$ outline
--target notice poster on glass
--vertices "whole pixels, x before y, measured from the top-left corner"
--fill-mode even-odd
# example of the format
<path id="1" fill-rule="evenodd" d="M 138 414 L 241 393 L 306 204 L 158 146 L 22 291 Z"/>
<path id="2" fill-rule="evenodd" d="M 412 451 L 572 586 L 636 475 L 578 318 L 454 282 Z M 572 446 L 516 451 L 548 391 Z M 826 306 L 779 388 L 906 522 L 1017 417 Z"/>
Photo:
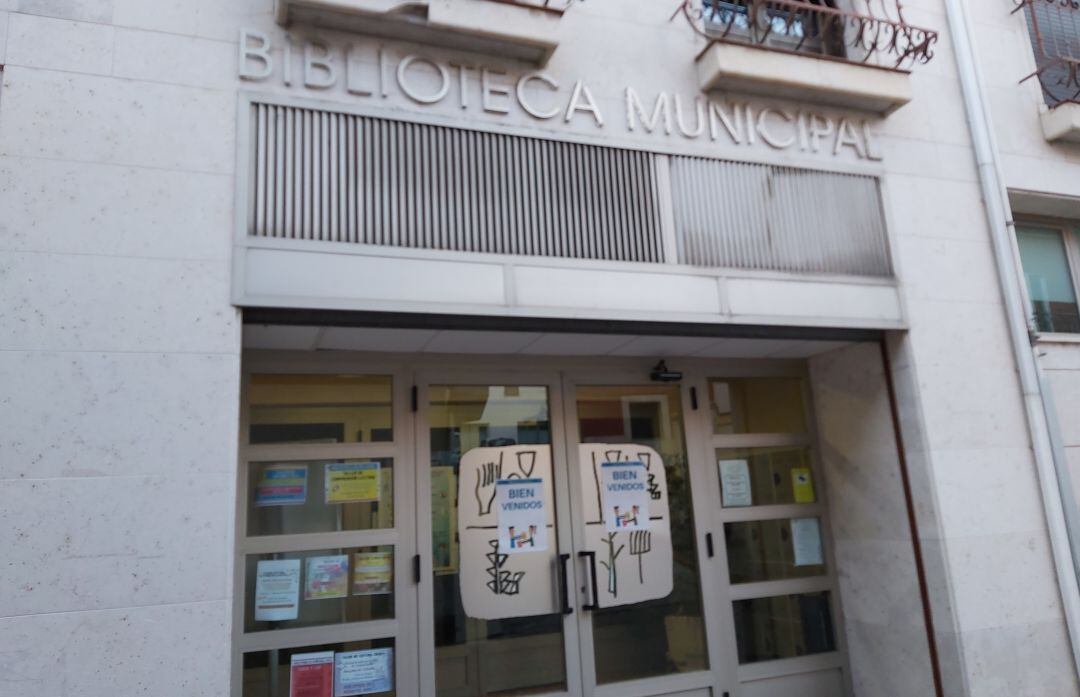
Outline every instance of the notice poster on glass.
<path id="1" fill-rule="evenodd" d="M 516 554 L 548 550 L 547 533 L 547 518 L 543 483 L 542 479 L 540 478 L 497 480 L 495 503 L 497 511 L 499 551 L 506 554 Z"/>
<path id="2" fill-rule="evenodd" d="M 334 667 L 334 652 L 330 651 L 291 655 L 290 667 L 290 680 L 289 697 L 332 697 L 333 691 Z"/>
<path id="3" fill-rule="evenodd" d="M 380 465 L 377 461 L 363 463 L 348 463 L 326 464 L 324 473 L 325 487 L 325 503 L 334 504 L 378 501 L 380 496 Z"/>
<path id="4" fill-rule="evenodd" d="M 813 566 L 823 564 L 822 548 L 819 522 L 817 518 L 799 518 L 790 520 L 791 535 L 795 566 Z"/>
<path id="5" fill-rule="evenodd" d="M 604 462 L 601 468 L 601 488 L 603 509 L 602 515 L 608 532 L 619 532 L 648 529 L 650 493 L 648 485 L 648 473 L 645 465 L 642 461 Z"/>
<path id="6" fill-rule="evenodd" d="M 391 593 L 393 574 L 392 566 L 393 556 L 392 552 L 366 552 L 354 554 L 352 594 L 356 596 L 382 595 Z"/>
<path id="7" fill-rule="evenodd" d="M 722 507 L 746 507 L 752 505 L 752 486 L 749 469 L 748 461 L 744 459 L 735 460 L 718 460 L 721 483 Z"/>
<path id="8" fill-rule="evenodd" d="M 810 468 L 803 467 L 801 468 L 793 468 L 791 472 L 794 502 L 797 503 L 813 503 L 816 499 L 811 472 Z"/>
<path id="9" fill-rule="evenodd" d="M 306 559 L 304 600 L 316 600 L 348 597 L 349 562 L 349 555 L 336 555 L 332 556 L 314 557 Z"/>
<path id="10" fill-rule="evenodd" d="M 303 505 L 307 499 L 307 480 L 308 470 L 306 465 L 277 464 L 264 466 L 259 473 L 254 492 L 254 503 L 256 507 Z"/>
<path id="11" fill-rule="evenodd" d="M 300 559 L 283 559 L 281 560 L 258 560 L 256 572 L 255 605 L 254 615 L 256 621 L 284 621 L 297 619 L 298 615 L 300 580 Z"/>
<path id="12" fill-rule="evenodd" d="M 335 657 L 334 692 L 335 697 L 349 697 L 391 691 L 393 687 L 393 649 L 389 648 L 375 649 L 337 653 Z"/>

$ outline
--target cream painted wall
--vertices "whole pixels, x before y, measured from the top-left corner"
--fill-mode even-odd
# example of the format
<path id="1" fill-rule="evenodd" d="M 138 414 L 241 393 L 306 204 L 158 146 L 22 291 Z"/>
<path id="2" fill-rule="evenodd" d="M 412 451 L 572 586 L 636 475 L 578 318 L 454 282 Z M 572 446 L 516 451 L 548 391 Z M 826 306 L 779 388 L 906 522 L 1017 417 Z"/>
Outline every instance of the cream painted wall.
<path id="1" fill-rule="evenodd" d="M 0 571 L 0 610 L 0 694 L 221 696 L 227 685 L 239 357 L 239 317 L 229 303 L 238 89 L 261 89 L 236 80 L 236 36 L 243 25 L 280 37 L 268 0 L 0 0 L 0 55 L 5 66 L 0 104 L 0 448 L 0 545 L 10 552 Z M 892 345 L 949 696 L 1007 697 L 1079 694 L 1071 664 L 962 105 L 940 0 L 906 2 L 909 21 L 943 30 L 935 60 L 912 73 L 913 102 L 874 127 L 881 136 L 886 207 L 910 330 Z M 568 14 L 565 40 L 549 69 L 597 83 L 599 99 L 618 115 L 618 84 L 693 93 L 692 45 L 686 28 L 668 24 L 671 8 L 655 0 L 589 0 Z M 1015 186 L 1075 193 L 1080 181 L 1067 166 L 1077 154 L 1053 155 L 1031 135 L 1039 128 L 1033 111 L 1029 125 L 1012 132 L 1005 148 Z M 1016 65 L 1003 60 L 1018 48 L 1006 0 L 988 0 L 978 14 L 992 96 L 1016 95 Z M 868 683 L 859 697 L 891 694 L 889 685 Z M 733 148 L 732 157 L 778 157 Z"/>

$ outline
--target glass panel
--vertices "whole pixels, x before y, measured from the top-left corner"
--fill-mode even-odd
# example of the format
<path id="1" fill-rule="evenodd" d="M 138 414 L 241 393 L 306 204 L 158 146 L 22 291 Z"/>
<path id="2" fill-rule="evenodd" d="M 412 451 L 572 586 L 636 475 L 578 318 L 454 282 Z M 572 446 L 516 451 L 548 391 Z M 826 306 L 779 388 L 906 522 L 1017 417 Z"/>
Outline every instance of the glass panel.
<path id="1" fill-rule="evenodd" d="M 708 669 L 690 487 L 679 386 L 670 385 L 600 386 L 579 387 L 576 394 L 580 436 L 584 444 L 632 444 L 640 449 L 628 448 L 629 456 L 639 460 L 647 447 L 660 455 L 666 477 L 668 504 L 666 512 L 648 508 L 651 521 L 664 512 L 669 515 L 672 576 L 671 592 L 664 597 L 631 604 L 603 608 L 591 613 L 597 682 L 603 684 Z M 629 586 L 642 579 L 644 556 L 654 563 L 663 541 L 643 537 L 639 531 L 604 535 L 604 543 L 595 548 L 600 588 L 613 591 L 621 582 L 625 594 L 628 579 L 616 580 L 615 570 L 630 575 Z M 586 540 L 593 529 L 603 535 L 604 523 L 587 519 Z M 617 447 L 609 451 L 611 457 L 622 458 Z M 582 461 L 583 468 L 593 466 Z"/>
<path id="2" fill-rule="evenodd" d="M 393 546 L 368 547 L 313 550 L 247 556 L 245 575 L 245 632 L 303 627 L 394 618 L 393 566 Z"/>
<path id="3" fill-rule="evenodd" d="M 1054 229 L 1018 228 L 1017 233 L 1024 274 L 1032 304 L 1031 310 L 1038 330 L 1045 332 L 1080 332 L 1080 316 L 1061 231 Z"/>
<path id="4" fill-rule="evenodd" d="M 431 459 L 436 687 L 438 696 L 479 697 L 490 695 L 518 695 L 567 689 L 562 615 L 555 608 L 557 536 L 553 524 L 547 526 L 547 550 L 509 555 L 498 546 L 492 526 L 466 523 L 466 529 L 459 530 L 458 520 L 490 519 L 497 480 L 534 478 L 546 487 L 551 522 L 554 516 L 550 445 L 551 439 L 547 388 L 532 386 L 432 386 L 429 408 Z M 458 481 L 464 478 L 464 487 L 459 496 Z"/>
<path id="5" fill-rule="evenodd" d="M 766 377 L 758 378 L 710 379 L 710 397 L 715 434 L 765 433 L 804 433 L 806 429 L 802 379 L 798 378 L 781 378 Z"/>
<path id="6" fill-rule="evenodd" d="M 394 639 L 381 639 L 246 653 L 243 657 L 243 697 L 290 697 L 291 657 L 330 652 L 345 666 L 350 660 L 358 658 L 383 669 L 373 671 L 377 677 L 383 677 L 387 663 L 391 677 L 395 675 Z M 368 684 L 366 694 L 377 694 L 381 697 L 396 697 L 394 682 L 391 678 L 389 690 L 378 690 L 384 685 Z M 296 679 L 306 681 L 309 687 L 312 680 L 326 679 L 324 675 L 312 675 L 312 671 L 323 670 L 322 666 L 306 667 L 306 673 L 297 672 Z M 357 656 L 352 652 L 371 652 Z"/>
<path id="7" fill-rule="evenodd" d="M 393 507 L 393 458 L 376 459 L 263 462 L 250 463 L 248 482 L 248 536 L 313 533 L 391 528 L 394 524 Z"/>
<path id="8" fill-rule="evenodd" d="M 771 520 L 729 523 L 725 525 L 725 533 L 730 579 L 732 584 L 787 579 L 823 575 L 825 571 L 822 554 L 820 524 L 817 518 L 802 518 L 793 523 L 790 519 Z"/>
<path id="9" fill-rule="evenodd" d="M 733 602 L 739 663 L 743 664 L 836 651 L 830 607 L 830 594 L 826 592 L 742 600 Z"/>
<path id="10" fill-rule="evenodd" d="M 814 479 L 809 448 L 777 448 L 719 449 L 715 451 L 721 489 L 721 502 L 724 507 L 738 507 L 816 502 L 817 483 Z"/>
<path id="11" fill-rule="evenodd" d="M 252 376 L 250 387 L 250 444 L 292 443 L 326 443 L 389 442 L 393 440 L 392 423 L 392 376 L 318 374 L 258 374 Z"/>

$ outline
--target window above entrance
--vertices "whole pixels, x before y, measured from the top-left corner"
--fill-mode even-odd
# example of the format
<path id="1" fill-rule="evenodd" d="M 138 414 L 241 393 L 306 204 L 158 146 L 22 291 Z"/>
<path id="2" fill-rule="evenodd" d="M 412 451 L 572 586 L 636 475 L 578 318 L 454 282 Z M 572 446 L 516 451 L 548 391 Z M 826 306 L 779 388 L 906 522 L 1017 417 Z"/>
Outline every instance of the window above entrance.
<path id="1" fill-rule="evenodd" d="M 809 100 L 887 114 L 911 100 L 907 72 L 915 65 L 926 63 L 932 58 L 938 32 L 908 24 L 899 0 L 682 0 L 681 11 L 695 31 L 709 42 L 697 58 L 699 80 L 704 90 L 723 89 Z"/>
<path id="2" fill-rule="evenodd" d="M 516 58 L 541 65 L 545 64 L 558 45 L 556 31 L 561 17 L 574 0 L 276 0 L 276 17 L 281 25 L 304 24 L 347 30 L 432 45 Z"/>

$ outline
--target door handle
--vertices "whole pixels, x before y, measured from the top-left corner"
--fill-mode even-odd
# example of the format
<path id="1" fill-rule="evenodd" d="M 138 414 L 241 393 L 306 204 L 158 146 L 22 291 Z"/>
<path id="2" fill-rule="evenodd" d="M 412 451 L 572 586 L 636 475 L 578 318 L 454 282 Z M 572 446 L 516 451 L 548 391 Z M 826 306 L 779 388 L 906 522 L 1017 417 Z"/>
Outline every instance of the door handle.
<path id="1" fill-rule="evenodd" d="M 568 575 L 568 564 L 571 554 L 559 554 L 559 558 L 561 570 L 561 614 L 566 615 L 572 614 L 573 610 L 569 602 Z"/>
<path id="2" fill-rule="evenodd" d="M 590 590 L 591 588 L 590 603 L 583 603 L 581 606 L 582 610 L 591 611 L 600 609 L 598 603 L 598 594 L 596 564 L 596 554 L 592 551 L 582 551 L 578 553 L 579 558 L 588 558 L 589 562 Z"/>

